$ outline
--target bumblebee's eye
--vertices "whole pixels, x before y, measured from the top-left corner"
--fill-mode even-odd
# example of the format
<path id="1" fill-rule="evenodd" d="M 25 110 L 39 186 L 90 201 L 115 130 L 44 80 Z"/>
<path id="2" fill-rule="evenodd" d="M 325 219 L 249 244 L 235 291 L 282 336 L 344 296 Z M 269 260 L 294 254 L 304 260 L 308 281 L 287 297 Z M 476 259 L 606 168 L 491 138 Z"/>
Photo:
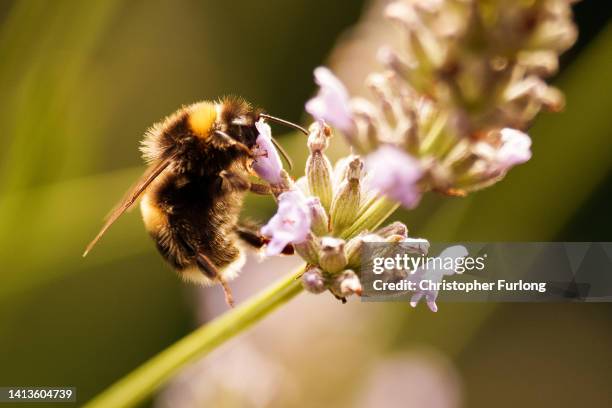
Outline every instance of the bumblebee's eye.
<path id="1" fill-rule="evenodd" d="M 212 135 L 217 115 L 215 105 L 209 102 L 203 102 L 194 106 L 189 116 L 189 125 L 194 134 L 200 138 L 207 139 Z"/>

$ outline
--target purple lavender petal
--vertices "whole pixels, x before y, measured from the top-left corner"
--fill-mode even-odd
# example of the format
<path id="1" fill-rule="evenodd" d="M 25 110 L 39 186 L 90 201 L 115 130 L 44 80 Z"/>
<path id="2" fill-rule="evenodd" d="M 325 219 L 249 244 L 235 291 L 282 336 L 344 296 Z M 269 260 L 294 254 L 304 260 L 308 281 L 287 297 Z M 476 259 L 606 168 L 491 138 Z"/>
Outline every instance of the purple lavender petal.
<path id="1" fill-rule="evenodd" d="M 410 301 L 411 307 L 416 307 L 419 301 L 424 297 L 428 307 L 433 312 L 437 312 L 438 308 L 436 302 L 438 294 L 438 290 L 425 290 L 420 287 L 422 281 L 427 281 L 435 283 L 440 283 L 445 275 L 452 275 L 458 273 L 453 269 L 449 269 L 442 267 L 444 268 L 427 269 L 419 268 L 407 278 L 416 285 L 416 289 Z M 444 249 L 438 256 L 439 258 L 444 259 L 450 258 L 457 259 L 466 257 L 468 253 L 467 249 L 463 246 L 459 245 L 455 245 Z"/>
<path id="2" fill-rule="evenodd" d="M 340 80 L 328 69 L 324 67 L 319 67 L 314 70 L 315 81 L 320 87 L 319 91 L 316 96 L 308 101 L 305 107 L 307 112 L 311 114 L 316 120 L 327 122 L 345 132 L 350 132 L 353 127 L 353 123 L 349 106 L 349 96 L 348 92 Z"/>
<path id="3" fill-rule="evenodd" d="M 278 198 L 278 208 L 277 212 L 261 230 L 262 234 L 271 239 L 266 248 L 266 255 L 279 255 L 287 244 L 297 244 L 305 241 L 310 231 L 311 221 L 310 209 L 305 196 L 299 190 L 292 190 L 280 194 Z"/>
<path id="4" fill-rule="evenodd" d="M 422 193 L 418 185 L 418 182 L 422 176 L 423 172 L 419 162 L 408 154 L 396 147 L 388 145 L 384 145 L 366 157 L 366 167 L 369 174 L 369 183 L 371 187 L 376 189 L 381 193 L 399 202 L 404 206 L 408 208 L 414 208 L 418 203 L 421 197 Z"/>
<path id="5" fill-rule="evenodd" d="M 281 170 L 283 169 L 281 160 L 277 151 L 272 142 L 272 139 L 270 126 L 260 119 L 255 125 L 259 133 L 259 135 L 256 140 L 257 147 L 254 150 L 256 157 L 252 166 L 253 170 L 258 174 L 258 176 L 272 184 L 278 184 L 282 182 Z"/>
<path id="6" fill-rule="evenodd" d="M 513 166 L 524 163 L 530 159 L 532 155 L 530 148 L 531 148 L 531 140 L 528 135 L 518 130 L 510 128 L 505 128 L 501 130 L 501 138 L 502 144 L 497 153 L 496 162 L 500 170 L 507 171 Z"/>

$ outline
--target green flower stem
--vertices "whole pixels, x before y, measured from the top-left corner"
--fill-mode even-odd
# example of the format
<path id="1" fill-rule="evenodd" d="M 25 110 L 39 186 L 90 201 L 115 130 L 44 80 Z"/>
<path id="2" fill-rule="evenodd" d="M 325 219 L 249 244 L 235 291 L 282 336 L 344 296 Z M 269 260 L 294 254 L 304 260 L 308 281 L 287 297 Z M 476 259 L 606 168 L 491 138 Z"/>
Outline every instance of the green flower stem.
<path id="1" fill-rule="evenodd" d="M 305 268 L 301 266 L 298 270 L 238 307 L 230 310 L 214 320 L 196 330 L 169 347 L 111 386 L 88 403 L 86 407 L 92 408 L 109 407 L 131 407 L 140 403 L 152 394 L 156 389 L 188 363 L 204 356 L 226 341 L 243 331 L 268 314 L 294 297 L 303 290 L 299 278 Z"/>
<path id="2" fill-rule="evenodd" d="M 382 224 L 399 206 L 397 202 L 383 198 L 379 198 L 373 203 L 361 214 L 359 216 L 352 226 L 345 230 L 340 234 L 341 238 L 346 239 L 352 238 L 352 237 L 365 230 L 372 231 Z"/>

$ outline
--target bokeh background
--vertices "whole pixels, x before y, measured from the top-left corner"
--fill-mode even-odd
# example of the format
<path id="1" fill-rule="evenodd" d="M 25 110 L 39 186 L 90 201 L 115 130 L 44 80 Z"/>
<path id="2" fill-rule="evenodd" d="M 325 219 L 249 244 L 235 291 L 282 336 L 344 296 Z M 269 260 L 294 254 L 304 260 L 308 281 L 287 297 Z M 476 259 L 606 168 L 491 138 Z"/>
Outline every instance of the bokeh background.
<path id="1" fill-rule="evenodd" d="M 156 253 L 135 210 L 119 221 L 86 260 L 79 256 L 99 227 L 103 217 L 143 170 L 137 147 L 144 129 L 182 104 L 237 93 L 276 115 L 306 124 L 302 104 L 314 91 L 312 68 L 327 63 L 357 92 L 359 74 L 373 59 L 368 42 L 387 29 L 375 18 L 382 2 L 305 0 L 231 1 L 1 0 L 0 15 L 0 385 L 76 386 L 80 404 L 199 325 L 226 310 L 217 288 L 200 290 L 181 283 Z M 442 304 L 437 314 L 399 304 L 361 304 L 357 299 L 343 306 L 327 295 L 301 296 L 244 336 L 227 344 L 181 375 L 146 405 L 163 406 L 278 406 L 537 407 L 611 406 L 612 304 Z M 417 210 L 394 215 L 408 224 L 412 234 L 436 241 L 611 241 L 610 203 L 612 196 L 612 7 L 604 1 L 586 0 L 574 6 L 581 39 L 562 59 L 562 70 L 553 80 L 567 95 L 567 109 L 561 114 L 541 114 L 532 129 L 534 159 L 512 171 L 502 183 L 463 200 L 428 196 Z M 261 262 L 254 255 L 241 278 L 232 285 L 242 300 L 288 271 L 297 261 L 289 257 Z M 297 163 L 294 175 L 301 176 L 307 152 L 303 138 L 275 127 L 277 136 Z M 274 210 L 272 199 L 251 197 L 244 212 L 251 218 L 266 220 Z M 333 147 L 339 155 L 344 147 L 337 137 Z"/>

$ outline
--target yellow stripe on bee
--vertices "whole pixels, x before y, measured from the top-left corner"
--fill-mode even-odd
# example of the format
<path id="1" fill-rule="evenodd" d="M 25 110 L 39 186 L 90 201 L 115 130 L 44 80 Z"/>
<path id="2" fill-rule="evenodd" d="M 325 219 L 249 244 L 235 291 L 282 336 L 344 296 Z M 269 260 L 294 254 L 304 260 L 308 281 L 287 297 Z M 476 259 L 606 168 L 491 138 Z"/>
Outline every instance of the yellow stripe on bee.
<path id="1" fill-rule="evenodd" d="M 167 223 L 167 218 L 160 208 L 152 202 L 151 198 L 148 193 L 145 193 L 142 198 L 140 203 L 140 207 L 145 227 L 149 232 L 159 232 Z"/>
<path id="2" fill-rule="evenodd" d="M 198 137 L 207 138 L 209 137 L 214 124 L 217 118 L 217 114 L 215 104 L 210 102 L 201 102 L 193 105 L 190 112 L 188 121 L 191 129 Z"/>

